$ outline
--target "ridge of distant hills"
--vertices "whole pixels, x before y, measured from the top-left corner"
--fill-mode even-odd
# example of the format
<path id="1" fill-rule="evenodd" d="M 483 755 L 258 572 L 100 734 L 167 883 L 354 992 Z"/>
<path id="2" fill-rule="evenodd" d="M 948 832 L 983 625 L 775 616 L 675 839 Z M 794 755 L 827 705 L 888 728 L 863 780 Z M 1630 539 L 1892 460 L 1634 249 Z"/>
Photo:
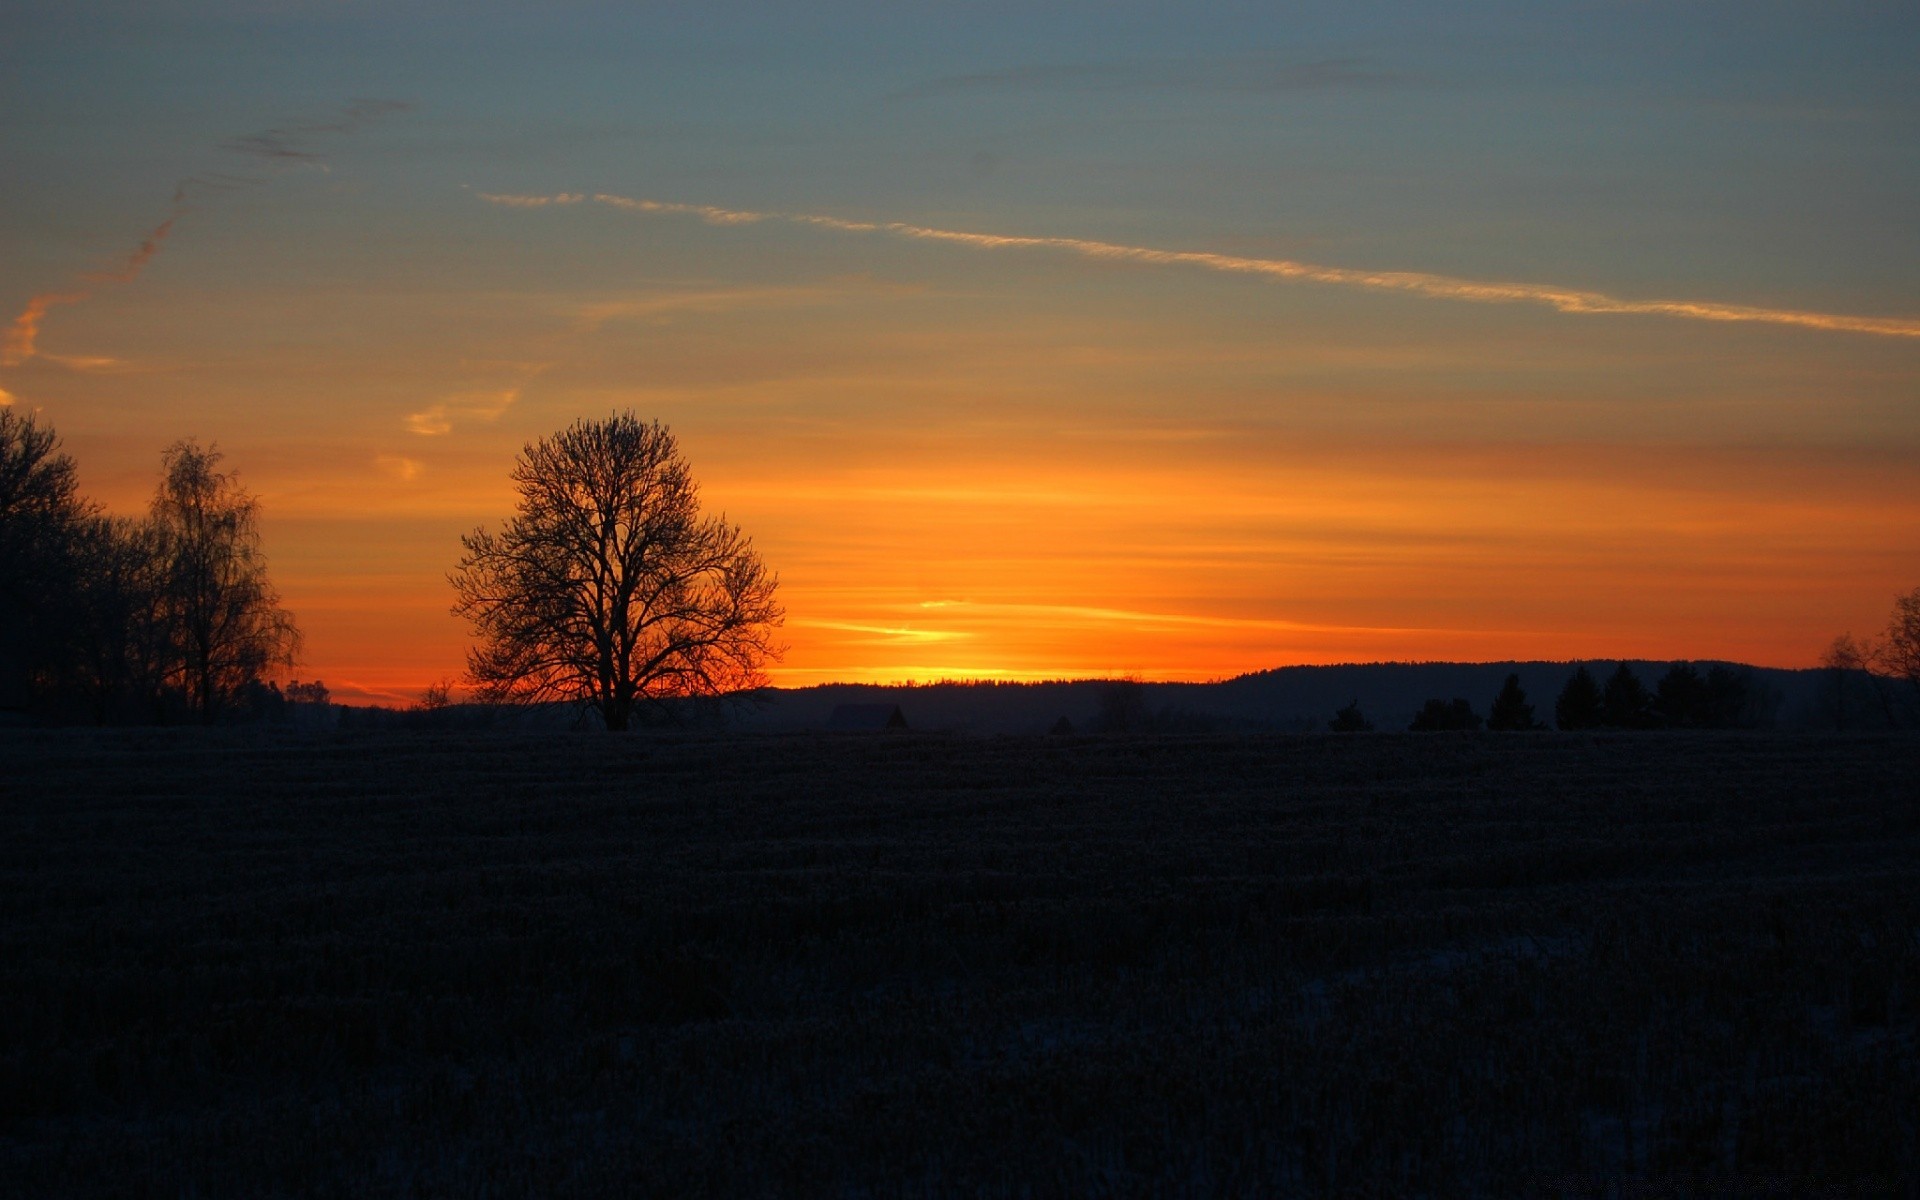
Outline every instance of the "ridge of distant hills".
<path id="1" fill-rule="evenodd" d="M 1673 664 L 1669 661 L 1608 659 L 1571 662 L 1385 663 L 1277 667 L 1215 682 L 1139 682 L 1138 704 L 1151 719 L 1147 727 L 1173 731 L 1232 730 L 1290 732 L 1324 731 L 1336 711 L 1352 702 L 1381 731 L 1405 730 L 1427 699 L 1465 698 L 1483 719 L 1508 675 L 1517 675 L 1538 720 L 1552 724 L 1555 699 L 1576 667 L 1583 665 L 1602 683 L 1624 660 L 1650 692 Z M 766 703 L 740 716 L 740 727 L 767 732 L 825 729 L 835 708 L 844 704 L 897 703 L 912 730 L 990 734 L 1045 733 L 1064 717 L 1080 732 L 1096 730 L 1116 680 L 1091 679 L 1036 682 L 951 682 L 895 685 L 844 683 L 767 690 Z M 1832 674 L 1824 669 L 1785 669 L 1703 661 L 1691 663 L 1702 673 L 1718 665 L 1743 674 L 1758 724 L 1790 728 L 1830 725 Z"/>

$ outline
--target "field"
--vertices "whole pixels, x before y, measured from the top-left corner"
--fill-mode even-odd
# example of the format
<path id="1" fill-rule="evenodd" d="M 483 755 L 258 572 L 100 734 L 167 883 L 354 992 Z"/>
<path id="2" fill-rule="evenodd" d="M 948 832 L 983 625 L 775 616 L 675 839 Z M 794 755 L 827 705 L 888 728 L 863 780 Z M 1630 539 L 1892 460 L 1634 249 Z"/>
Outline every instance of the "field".
<path id="1" fill-rule="evenodd" d="M 63 1196 L 815 1194 L 1912 1195 L 1920 1169 L 1920 740 L 1908 737 L 1615 734 L 957 738 L 936 736 L 687 738 L 125 730 L 0 733 L 0 1177 L 8 1194 Z"/>

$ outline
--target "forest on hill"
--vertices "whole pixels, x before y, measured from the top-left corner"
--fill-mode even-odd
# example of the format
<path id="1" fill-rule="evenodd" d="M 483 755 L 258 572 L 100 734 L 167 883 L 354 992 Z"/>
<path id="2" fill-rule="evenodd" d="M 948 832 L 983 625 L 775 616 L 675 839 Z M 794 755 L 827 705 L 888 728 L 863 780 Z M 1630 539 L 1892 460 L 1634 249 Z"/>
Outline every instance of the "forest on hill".
<path id="1" fill-rule="evenodd" d="M 743 712 L 739 719 L 745 729 L 784 731 L 827 728 L 835 709 L 846 704 L 896 703 L 912 729 L 987 734 L 1045 733 L 1064 720 L 1076 732 L 1315 732 L 1328 730 L 1339 711 L 1353 705 L 1376 730 L 1407 730 L 1430 702 L 1464 700 L 1477 718 L 1487 719 L 1509 676 L 1516 677 L 1539 725 L 1554 727 L 1556 701 L 1580 668 L 1602 684 L 1626 667 L 1647 694 L 1646 716 L 1620 727 L 1666 727 L 1659 709 L 1658 685 L 1676 666 L 1667 662 L 1606 660 L 1590 662 L 1390 663 L 1283 667 L 1210 683 L 1163 683 L 1122 680 L 1086 680 L 1031 683 L 963 682 L 916 685 L 833 684 L 801 689 L 769 689 L 764 704 Z M 1739 682 L 1739 705 L 1726 719 L 1674 725 L 1754 729 L 1880 729 L 1912 726 L 1917 718 L 1912 701 L 1879 677 L 1859 670 L 1765 668 L 1723 663 L 1684 664 L 1703 682 L 1717 669 Z"/>

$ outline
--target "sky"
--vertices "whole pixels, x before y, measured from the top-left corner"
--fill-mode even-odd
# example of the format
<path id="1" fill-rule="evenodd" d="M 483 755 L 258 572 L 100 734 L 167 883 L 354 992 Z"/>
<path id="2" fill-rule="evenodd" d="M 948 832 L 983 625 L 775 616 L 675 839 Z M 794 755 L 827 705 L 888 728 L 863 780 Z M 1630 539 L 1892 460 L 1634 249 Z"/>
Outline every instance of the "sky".
<path id="1" fill-rule="evenodd" d="M 1871 634 L 1920 576 L 1920 13 L 1911 3 L 1228 4 L 555 4 L 8 0 L 0 30 L 0 403 L 40 414 L 78 463 L 82 488 L 115 512 L 142 512 L 175 439 L 215 442 L 259 502 L 271 576 L 306 636 L 298 677 L 324 679 L 339 699 L 402 702 L 463 669 L 469 631 L 448 612 L 461 534 L 511 515 L 509 469 L 524 444 L 625 408 L 671 427 L 712 511 L 741 526 L 781 580 L 787 650 L 775 682 L 1128 676 L 1204 680 L 1293 663 L 1642 657 L 1810 666 L 1837 633 Z"/>

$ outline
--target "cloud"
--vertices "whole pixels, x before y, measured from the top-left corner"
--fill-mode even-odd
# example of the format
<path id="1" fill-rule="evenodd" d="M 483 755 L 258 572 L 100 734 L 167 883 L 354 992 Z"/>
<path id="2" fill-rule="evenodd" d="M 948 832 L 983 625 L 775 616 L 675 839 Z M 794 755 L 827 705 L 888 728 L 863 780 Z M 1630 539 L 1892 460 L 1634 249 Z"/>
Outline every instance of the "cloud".
<path id="1" fill-rule="evenodd" d="M 86 374 L 121 375 L 144 374 L 167 370 L 167 367 L 132 361 L 111 356 L 91 355 L 64 355 L 40 352 L 35 355 L 39 360 L 55 364 L 75 372 Z"/>
<path id="2" fill-rule="evenodd" d="M 222 147 L 266 163 L 293 161 L 324 167 L 321 154 L 306 147 L 302 140 L 316 135 L 350 133 L 383 116 L 412 109 L 409 102 L 380 99 L 354 99 L 335 117 L 318 121 L 300 122 L 228 140 Z M 82 274 L 84 282 L 99 284 L 125 284 L 133 282 L 160 251 L 179 219 L 192 208 L 192 198 L 197 191 L 224 192 L 265 183 L 262 178 L 213 173 L 186 177 L 177 182 L 170 201 L 172 212 L 149 232 L 118 265 Z M 89 298 L 91 291 L 43 292 L 32 297 L 13 323 L 0 347 L 0 366 L 17 366 L 37 356 L 38 335 L 47 310 L 57 305 L 79 303 Z"/>
<path id="3" fill-rule="evenodd" d="M 411 432 L 424 436 L 440 436 L 451 432 L 457 419 L 471 419 L 489 422 L 496 420 L 518 401 L 522 390 L 520 386 L 496 391 L 481 391 L 462 393 L 406 417 L 406 426 Z"/>
<path id="4" fill-rule="evenodd" d="M 18 366 L 34 357 L 37 351 L 37 340 L 46 312 L 56 305 L 76 303 L 87 298 L 88 292 L 42 293 L 31 297 L 22 311 L 9 328 L 4 340 L 0 342 L 0 366 Z"/>
<path id="5" fill-rule="evenodd" d="M 379 118 L 410 110 L 414 107 L 410 102 L 388 99 L 363 98 L 351 100 L 339 114 L 331 118 L 317 121 L 301 121 L 231 138 L 222 144 L 222 149 L 268 163 L 320 164 L 325 155 L 306 146 L 306 140 L 316 135 L 351 133 Z"/>
<path id="6" fill-rule="evenodd" d="M 705 289 L 581 303 L 577 308 L 576 332 L 583 334 L 595 333 L 611 322 L 626 320 L 654 320 L 684 313 L 716 314 L 761 308 L 795 307 L 828 303 L 851 296 L 883 291 L 893 294 L 919 291 L 914 288 L 876 285 L 871 280 L 847 279 L 822 286 L 786 286 L 747 288 Z"/>
<path id="7" fill-rule="evenodd" d="M 425 436 L 437 436 L 449 433 L 453 427 L 447 405 L 441 404 L 408 416 L 406 420 L 408 429 L 413 433 Z"/>
<path id="8" fill-rule="evenodd" d="M 0 387 L 0 407 L 8 407 L 13 406 L 16 402 L 16 397 L 11 393 Z"/>
<path id="9" fill-rule="evenodd" d="M 788 623 L 792 626 L 876 635 L 869 639 L 863 639 L 852 643 L 862 645 L 884 645 L 955 641 L 976 637 L 975 633 L 967 631 L 914 629 L 909 627 L 883 626 L 840 621 L 797 619 Z"/>
<path id="10" fill-rule="evenodd" d="M 1274 619 L 1220 617 L 1192 614 L 1157 613 L 1089 606 L 979 602 L 955 600 L 922 601 L 918 607 L 925 609 L 957 609 L 983 613 L 1006 614 L 1028 619 L 1062 618 L 1077 621 L 1091 620 L 1136 625 L 1185 626 L 1230 629 L 1256 629 L 1290 632 L 1353 633 L 1417 633 L 1438 631 L 1430 628 L 1306 623 Z"/>
<path id="11" fill-rule="evenodd" d="M 562 193 L 550 196 L 542 195 L 522 195 L 479 193 L 479 198 L 489 203 L 505 207 L 522 208 L 539 208 L 555 205 L 566 206 L 580 203 L 586 198 L 582 193 Z"/>
<path id="12" fill-rule="evenodd" d="M 410 482 L 419 477 L 425 467 L 420 461 L 399 455 L 377 454 L 373 460 L 376 467 L 390 477 L 403 482 Z"/>
<path id="13" fill-rule="evenodd" d="M 1307 62 L 1292 62 L 1249 57 L 1207 60 L 1169 59 L 1106 63 L 1030 64 L 1001 70 L 936 78 L 890 94 L 888 99 L 903 100 L 999 91 L 1172 91 L 1271 94 L 1340 88 L 1378 89 L 1416 82 L 1414 76 L 1373 66 L 1363 59 L 1330 59 Z"/>
<path id="14" fill-rule="evenodd" d="M 1920 318 L 1877 317 L 1677 299 L 1636 300 L 1554 284 L 1476 280 L 1421 272 L 1364 270 L 1289 260 L 1170 250 L 1067 237 L 982 234 L 895 222 L 861 222 L 814 214 L 745 211 L 631 198 L 602 193 L 592 196 L 595 202 L 622 210 L 656 215 L 689 215 L 719 226 L 778 221 L 846 233 L 872 234 L 961 245 L 984 250 L 1060 250 L 1096 260 L 1191 268 L 1469 303 L 1542 305 L 1563 313 L 1637 315 L 1725 323 L 1755 323 L 1899 338 L 1920 338 Z M 524 207 L 528 197 L 503 197 L 490 201 Z"/>
<path id="15" fill-rule="evenodd" d="M 146 235 L 136 250 L 127 257 L 118 268 L 93 272 L 82 276 L 89 281 L 96 282 L 127 283 L 134 280 L 158 252 L 171 232 L 181 213 L 175 212 Z"/>

